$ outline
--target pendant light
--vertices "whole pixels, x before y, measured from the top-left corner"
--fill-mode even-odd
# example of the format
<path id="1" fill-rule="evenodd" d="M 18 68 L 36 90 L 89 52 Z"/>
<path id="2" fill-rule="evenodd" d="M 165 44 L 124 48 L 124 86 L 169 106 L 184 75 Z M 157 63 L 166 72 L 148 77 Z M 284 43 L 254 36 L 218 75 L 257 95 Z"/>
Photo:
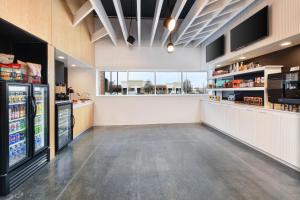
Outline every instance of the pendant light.
<path id="1" fill-rule="evenodd" d="M 176 23 L 175 19 L 174 19 L 170 17 L 166 18 L 164 22 L 164 26 L 171 32 L 175 29 Z"/>
<path id="2" fill-rule="evenodd" d="M 172 42 L 171 33 L 169 38 L 170 38 L 169 44 L 168 42 L 167 49 L 168 53 L 172 53 L 175 49 L 174 44 Z"/>
<path id="3" fill-rule="evenodd" d="M 133 8 L 133 0 L 131 0 L 131 13 L 130 22 L 129 31 L 129 35 L 127 39 L 127 43 L 131 46 L 134 46 L 134 44 L 136 40 L 137 39 L 133 38 L 135 37 L 130 34 L 131 32 L 132 23 L 132 19 L 133 13 L 132 14 Z"/>
<path id="4" fill-rule="evenodd" d="M 175 19 L 171 17 L 171 13 L 170 9 L 171 9 L 170 7 L 169 0 L 167 0 L 167 7 L 166 11 L 167 11 L 166 13 L 168 17 L 164 20 L 164 27 L 166 27 L 171 33 L 175 28 L 176 24 L 176 20 Z"/>

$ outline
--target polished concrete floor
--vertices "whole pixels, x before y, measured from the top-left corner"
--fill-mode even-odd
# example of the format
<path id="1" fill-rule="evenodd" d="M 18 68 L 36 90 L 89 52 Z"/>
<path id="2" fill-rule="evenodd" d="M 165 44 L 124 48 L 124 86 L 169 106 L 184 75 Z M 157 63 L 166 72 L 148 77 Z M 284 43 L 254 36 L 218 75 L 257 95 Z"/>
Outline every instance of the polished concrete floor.
<path id="1" fill-rule="evenodd" d="M 246 199 L 257 200 L 300 200 L 300 175 L 296 172 L 230 138 L 207 127 L 196 124 L 185 124 L 183 125 L 158 125 L 136 126 L 104 127 L 96 127 L 89 131 L 67 148 L 53 161 L 28 180 L 5 199 L 37 199 L 94 200 L 242 200 Z"/>

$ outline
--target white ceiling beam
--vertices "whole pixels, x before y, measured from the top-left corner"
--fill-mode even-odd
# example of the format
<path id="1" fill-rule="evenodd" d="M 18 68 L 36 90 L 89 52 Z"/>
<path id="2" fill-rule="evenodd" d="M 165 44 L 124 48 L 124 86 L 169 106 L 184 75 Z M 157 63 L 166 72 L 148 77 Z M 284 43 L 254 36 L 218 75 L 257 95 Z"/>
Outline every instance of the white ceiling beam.
<path id="1" fill-rule="evenodd" d="M 171 14 L 171 18 L 175 19 L 176 23 L 178 19 L 187 1 L 188 0 L 177 0 L 173 10 Z M 165 28 L 163 33 L 162 40 L 162 46 L 164 46 L 171 32 L 167 29 Z"/>
<path id="2" fill-rule="evenodd" d="M 189 12 L 185 18 L 182 22 L 178 30 L 175 35 L 174 40 L 175 38 L 174 42 L 175 44 L 179 41 L 186 31 L 191 25 L 199 14 L 204 8 L 208 2 L 210 0 L 196 0 Z"/>
<path id="3" fill-rule="evenodd" d="M 214 12 L 214 13 L 210 20 L 207 21 L 202 28 L 200 28 L 194 36 L 190 38 L 184 46 L 185 47 L 191 43 L 189 42 L 191 42 L 206 28 L 208 24 L 211 24 L 209 23 L 218 16 L 228 4 L 231 0 L 223 0 L 218 2 L 218 6 L 219 6 L 217 10 L 217 8 L 213 8 Z"/>
<path id="4" fill-rule="evenodd" d="M 73 17 L 73 25 L 74 27 L 78 25 L 89 13 L 93 11 L 94 8 L 93 7 L 91 3 L 89 2 L 91 1 L 87 1 L 78 9 Z"/>
<path id="5" fill-rule="evenodd" d="M 151 35 L 150 40 L 150 47 L 152 47 L 156 32 L 157 26 L 159 21 L 161 10 L 162 10 L 163 0 L 156 0 L 156 4 L 154 16 L 152 27 Z"/>
<path id="6" fill-rule="evenodd" d="M 221 14 L 223 15 L 220 15 L 217 17 L 225 15 L 229 13 L 233 13 L 228 19 L 224 19 L 222 25 L 221 25 L 214 31 L 208 35 L 200 39 L 194 46 L 195 47 L 197 47 L 210 37 L 216 32 L 224 25 L 230 21 L 236 16 L 243 11 L 243 10 L 257 0 L 246 0 L 243 5 L 243 9 L 241 9 L 235 8 L 231 10 L 224 13 Z M 228 4 L 231 5 L 240 2 L 240 0 L 235 1 Z"/>
<path id="7" fill-rule="evenodd" d="M 112 41 L 115 46 L 117 45 L 117 39 L 116 34 L 108 17 L 103 6 L 101 1 L 99 0 L 89 0 L 98 16 L 105 29 L 110 37 Z"/>
<path id="8" fill-rule="evenodd" d="M 126 45 L 128 45 L 127 40 L 128 36 L 128 32 L 124 16 L 121 3 L 120 0 L 113 0 L 113 2 L 117 15 L 119 23 L 121 27 L 122 32 Z"/>
<path id="9" fill-rule="evenodd" d="M 93 33 L 91 37 L 91 42 L 93 43 L 102 38 L 108 35 L 108 34 L 105 28 L 103 28 L 105 27 L 101 28 Z"/>
<path id="10" fill-rule="evenodd" d="M 136 3 L 137 7 L 137 25 L 138 41 L 138 46 L 141 46 L 141 0 L 136 0 L 137 4 Z"/>

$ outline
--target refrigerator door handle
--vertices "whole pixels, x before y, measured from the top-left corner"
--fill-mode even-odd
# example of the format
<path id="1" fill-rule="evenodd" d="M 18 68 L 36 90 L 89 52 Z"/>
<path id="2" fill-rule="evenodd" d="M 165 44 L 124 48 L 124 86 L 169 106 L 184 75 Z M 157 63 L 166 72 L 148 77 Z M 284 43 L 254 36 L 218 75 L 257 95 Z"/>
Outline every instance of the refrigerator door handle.
<path id="1" fill-rule="evenodd" d="M 72 130 L 74 128 L 75 124 L 76 120 L 75 122 L 75 118 L 73 114 L 72 115 Z"/>
<path id="2" fill-rule="evenodd" d="M 33 95 L 32 99 L 33 105 L 33 110 L 34 116 L 32 117 L 36 117 L 37 112 L 37 108 L 36 99 Z"/>

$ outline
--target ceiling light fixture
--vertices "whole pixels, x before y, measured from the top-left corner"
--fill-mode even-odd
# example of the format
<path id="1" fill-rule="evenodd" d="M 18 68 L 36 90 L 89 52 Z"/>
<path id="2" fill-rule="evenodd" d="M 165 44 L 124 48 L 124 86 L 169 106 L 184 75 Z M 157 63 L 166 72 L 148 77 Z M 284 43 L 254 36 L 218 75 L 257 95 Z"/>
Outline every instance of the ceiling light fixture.
<path id="1" fill-rule="evenodd" d="M 291 42 L 284 42 L 279 45 L 283 46 L 287 46 L 291 45 Z"/>
<path id="2" fill-rule="evenodd" d="M 221 67 L 220 63 L 219 65 L 218 63 L 217 67 Z"/>
<path id="3" fill-rule="evenodd" d="M 174 19 L 170 17 L 169 17 L 165 19 L 164 22 L 164 26 L 171 32 L 175 29 L 176 23 L 175 19 Z"/>
<path id="4" fill-rule="evenodd" d="M 132 1 L 134 0 L 131 0 L 131 13 L 130 20 L 129 31 L 129 35 L 127 39 L 127 43 L 131 46 L 134 46 L 134 44 L 136 40 L 137 39 L 133 38 L 135 37 L 130 34 L 132 25 L 133 8 L 133 3 Z"/>
<path id="5" fill-rule="evenodd" d="M 58 56 L 58 58 L 63 60 L 64 59 L 66 58 L 63 56 Z"/>
<path id="6" fill-rule="evenodd" d="M 76 65 L 74 64 L 72 64 L 71 67 L 76 67 Z"/>
<path id="7" fill-rule="evenodd" d="M 170 40 L 167 46 L 167 50 L 170 54 L 171 53 L 175 50 L 174 44 L 172 42 L 172 35 L 171 33 L 169 37 L 170 39 Z"/>
<path id="8" fill-rule="evenodd" d="M 174 47 L 173 43 L 169 42 L 171 43 L 168 43 L 167 48 L 168 52 L 171 53 L 173 52 L 175 48 Z"/>
<path id="9" fill-rule="evenodd" d="M 239 57 L 240 60 L 243 60 L 247 58 L 244 56 Z"/>
<path id="10" fill-rule="evenodd" d="M 166 15 L 164 16 L 168 16 L 164 21 L 163 26 L 164 24 L 164 27 L 168 29 L 171 33 L 175 28 L 176 24 L 176 20 L 175 19 L 171 17 L 171 8 L 169 0 L 167 0 Z"/>

